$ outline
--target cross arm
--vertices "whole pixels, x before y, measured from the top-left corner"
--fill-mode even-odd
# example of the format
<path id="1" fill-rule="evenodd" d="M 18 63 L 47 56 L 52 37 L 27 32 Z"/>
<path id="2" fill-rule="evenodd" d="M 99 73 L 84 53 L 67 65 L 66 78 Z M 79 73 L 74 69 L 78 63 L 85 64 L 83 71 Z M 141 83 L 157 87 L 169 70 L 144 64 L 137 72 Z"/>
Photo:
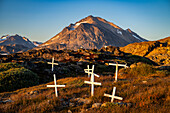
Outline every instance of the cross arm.
<path id="1" fill-rule="evenodd" d="M 124 67 L 129 67 L 127 65 L 123 64 L 119 64 L 109 63 L 109 65 L 113 65 L 116 66 L 116 65 Z"/>
<path id="2" fill-rule="evenodd" d="M 123 98 L 122 97 L 114 96 L 112 96 L 116 99 L 123 100 Z"/>
<path id="3" fill-rule="evenodd" d="M 104 96 L 111 97 L 113 96 L 105 93 L 104 92 Z"/>
<path id="4" fill-rule="evenodd" d="M 84 69 L 84 71 L 92 70 L 94 69 Z"/>
<path id="5" fill-rule="evenodd" d="M 84 83 L 90 84 L 101 85 L 101 83 L 88 81 L 84 81 Z"/>
<path id="6" fill-rule="evenodd" d="M 47 87 L 65 87 L 65 85 L 47 85 Z"/>
<path id="7" fill-rule="evenodd" d="M 91 72 L 85 71 L 85 73 L 94 74 L 94 76 L 99 77 L 100 77 L 100 76 L 96 74 Z"/>
<path id="8" fill-rule="evenodd" d="M 58 63 L 54 63 L 48 62 L 46 63 L 51 64 L 58 65 Z"/>

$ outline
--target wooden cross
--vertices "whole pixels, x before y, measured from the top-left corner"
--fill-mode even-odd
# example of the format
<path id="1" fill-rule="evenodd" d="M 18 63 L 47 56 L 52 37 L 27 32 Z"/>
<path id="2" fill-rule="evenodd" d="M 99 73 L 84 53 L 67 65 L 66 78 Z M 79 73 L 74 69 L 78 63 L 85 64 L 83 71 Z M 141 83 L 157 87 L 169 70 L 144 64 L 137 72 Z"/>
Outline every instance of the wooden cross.
<path id="1" fill-rule="evenodd" d="M 92 69 L 89 68 L 89 65 L 87 65 L 87 69 L 84 69 L 85 73 L 88 73 L 88 77 L 90 77 L 90 74 L 94 72 L 94 65 L 92 65 Z"/>
<path id="2" fill-rule="evenodd" d="M 47 85 L 47 87 L 54 87 L 55 89 L 56 98 L 57 96 L 58 98 L 57 87 L 65 87 L 65 85 L 57 85 L 56 82 L 56 77 L 54 73 L 54 85 Z"/>
<path id="3" fill-rule="evenodd" d="M 84 83 L 91 84 L 91 96 L 94 96 L 94 85 L 101 85 L 101 83 L 95 82 L 94 81 L 94 76 L 99 77 L 99 75 L 92 73 L 91 76 L 91 81 L 84 81 Z"/>
<path id="4" fill-rule="evenodd" d="M 113 87 L 113 90 L 112 95 L 106 94 L 104 92 L 104 96 L 109 97 L 111 97 L 111 102 L 113 102 L 114 98 L 116 99 L 123 100 L 123 98 L 121 97 L 115 96 L 116 88 L 117 87 Z"/>
<path id="5" fill-rule="evenodd" d="M 108 64 L 111 65 L 116 66 L 115 77 L 115 82 L 117 82 L 118 70 L 118 66 L 122 66 L 126 68 L 129 66 L 122 64 L 115 63 L 117 64 L 111 63 Z"/>
<path id="6" fill-rule="evenodd" d="M 52 62 L 47 62 L 48 64 L 52 64 L 52 72 L 54 69 L 54 65 L 58 65 L 58 63 L 54 63 L 54 56 L 52 59 Z"/>

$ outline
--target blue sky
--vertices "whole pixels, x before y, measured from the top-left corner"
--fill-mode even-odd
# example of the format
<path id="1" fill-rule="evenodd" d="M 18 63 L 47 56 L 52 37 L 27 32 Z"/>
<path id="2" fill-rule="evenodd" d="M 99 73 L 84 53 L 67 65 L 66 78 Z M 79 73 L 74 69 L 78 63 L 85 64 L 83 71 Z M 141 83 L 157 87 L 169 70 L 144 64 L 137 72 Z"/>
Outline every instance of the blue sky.
<path id="1" fill-rule="evenodd" d="M 165 37 L 170 36 L 170 0 L 0 0 L 0 37 L 3 35 L 9 34 L 11 35 L 18 34 L 22 36 L 25 36 L 31 40 L 41 41 L 44 42 L 48 40 L 60 32 L 63 28 L 67 26 L 71 23 L 74 23 L 90 15 L 102 17 L 108 21 L 112 22 L 117 25 L 124 29 L 130 28 L 130 29 L 138 34 L 144 38 L 150 40 L 157 40 Z"/>

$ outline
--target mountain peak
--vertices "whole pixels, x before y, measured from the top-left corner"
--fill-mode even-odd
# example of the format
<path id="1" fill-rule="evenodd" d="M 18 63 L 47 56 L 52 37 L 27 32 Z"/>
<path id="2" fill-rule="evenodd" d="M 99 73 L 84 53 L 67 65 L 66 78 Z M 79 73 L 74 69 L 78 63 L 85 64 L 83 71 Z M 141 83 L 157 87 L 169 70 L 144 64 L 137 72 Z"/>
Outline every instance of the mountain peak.
<path id="1" fill-rule="evenodd" d="M 15 34 L 15 36 L 19 36 L 21 35 Z"/>
<path id="2" fill-rule="evenodd" d="M 94 18 L 94 16 L 90 15 L 86 18 Z"/>
<path id="3" fill-rule="evenodd" d="M 141 37 L 130 30 L 130 32 L 128 32 L 125 30 L 124 30 L 118 26 L 100 17 L 95 17 L 91 15 L 89 15 L 89 16 L 82 19 L 74 24 L 71 24 L 63 29 L 62 31 L 52 38 L 38 47 L 42 48 L 59 49 L 69 49 L 76 50 L 82 47 L 86 49 L 93 49 L 91 48 L 99 49 L 103 47 L 104 46 L 108 46 L 110 45 L 120 47 L 120 46 L 124 46 L 131 43 L 143 41 Z"/>

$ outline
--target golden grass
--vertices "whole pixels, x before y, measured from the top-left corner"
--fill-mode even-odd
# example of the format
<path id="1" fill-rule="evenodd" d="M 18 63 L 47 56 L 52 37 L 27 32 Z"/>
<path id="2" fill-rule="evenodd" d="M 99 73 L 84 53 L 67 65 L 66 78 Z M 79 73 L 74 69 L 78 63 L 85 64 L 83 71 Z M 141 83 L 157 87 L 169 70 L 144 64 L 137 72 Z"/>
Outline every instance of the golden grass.
<path id="1" fill-rule="evenodd" d="M 13 102 L 4 104 L 0 104 L 0 112 L 17 112 L 21 113 L 26 112 L 32 113 L 43 112 L 65 112 L 69 109 L 75 112 L 80 112 L 82 109 L 87 107 L 86 105 L 82 105 L 75 107 L 63 107 L 62 103 L 68 101 L 73 98 L 83 97 L 88 98 L 92 100 L 92 102 L 89 106 L 94 103 L 99 102 L 103 103 L 108 102 L 107 106 L 98 108 L 92 109 L 86 112 L 111 113 L 119 113 L 130 112 L 134 113 L 139 112 L 147 112 L 151 113 L 156 112 L 168 112 L 170 107 L 169 108 L 170 98 L 170 82 L 169 75 L 161 71 L 161 72 L 154 71 L 154 77 L 152 71 L 145 76 L 141 75 L 135 76 L 136 72 L 133 77 L 127 76 L 128 72 L 120 77 L 118 75 L 118 82 L 114 83 L 114 77 L 110 76 L 102 76 L 98 78 L 94 78 L 96 82 L 100 82 L 103 84 L 100 86 L 95 86 L 95 93 L 94 97 L 90 97 L 90 91 L 91 85 L 85 84 L 84 83 L 85 80 L 90 80 L 90 78 L 84 77 L 70 77 L 64 78 L 57 80 L 57 84 L 64 84 L 67 86 L 64 88 L 58 88 L 59 94 L 58 98 L 55 97 L 54 88 L 47 88 L 45 84 L 40 85 L 27 88 L 20 89 L 12 92 L 8 92 L 0 93 L 0 98 L 9 98 L 15 102 Z M 132 103 L 132 107 L 128 107 L 124 105 L 122 106 L 116 105 L 110 102 L 110 98 L 102 96 L 106 93 L 111 94 L 113 87 L 116 87 L 116 95 L 123 97 L 123 103 Z M 30 94 L 31 91 L 38 91 L 38 93 Z M 121 102 L 118 100 L 114 100 L 114 102 Z M 54 84 L 53 81 L 47 84 Z"/>

